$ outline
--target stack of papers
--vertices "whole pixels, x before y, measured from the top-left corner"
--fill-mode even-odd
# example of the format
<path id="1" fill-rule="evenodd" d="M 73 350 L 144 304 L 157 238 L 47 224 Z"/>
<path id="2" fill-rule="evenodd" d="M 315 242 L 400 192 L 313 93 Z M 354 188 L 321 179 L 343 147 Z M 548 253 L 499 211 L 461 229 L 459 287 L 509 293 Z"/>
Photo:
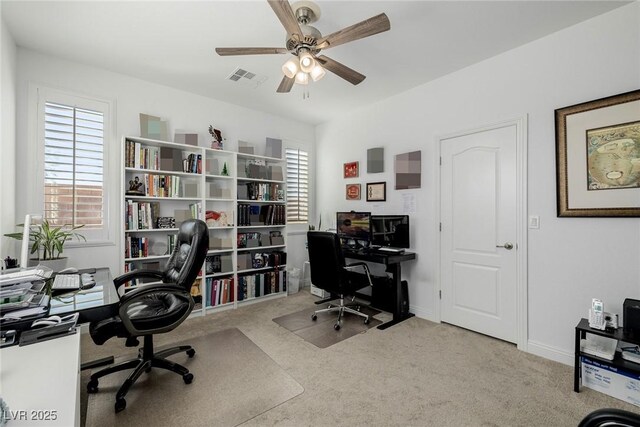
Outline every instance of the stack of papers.
<path id="1" fill-rule="evenodd" d="M 592 334 L 587 334 L 585 339 L 581 339 L 580 344 L 580 348 L 581 352 L 609 360 L 613 360 L 617 345 L 617 340 Z"/>

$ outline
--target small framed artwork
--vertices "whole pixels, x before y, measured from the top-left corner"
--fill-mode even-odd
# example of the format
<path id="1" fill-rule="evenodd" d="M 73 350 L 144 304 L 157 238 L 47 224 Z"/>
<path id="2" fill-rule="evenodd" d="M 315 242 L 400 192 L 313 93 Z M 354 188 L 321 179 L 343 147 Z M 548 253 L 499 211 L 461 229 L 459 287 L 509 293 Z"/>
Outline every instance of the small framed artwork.
<path id="1" fill-rule="evenodd" d="M 361 185 L 359 184 L 347 184 L 346 187 L 346 200 L 360 200 L 361 198 Z"/>
<path id="2" fill-rule="evenodd" d="M 640 217 L 640 89 L 555 110 L 556 140 L 556 151 L 557 217 Z"/>
<path id="3" fill-rule="evenodd" d="M 359 162 L 355 161 L 357 162 L 354 162 L 344 163 L 344 178 L 351 178 L 358 177 L 359 175 Z"/>
<path id="4" fill-rule="evenodd" d="M 366 183 L 367 187 L 366 200 L 369 201 L 386 201 L 386 182 L 377 182 L 375 183 Z"/>

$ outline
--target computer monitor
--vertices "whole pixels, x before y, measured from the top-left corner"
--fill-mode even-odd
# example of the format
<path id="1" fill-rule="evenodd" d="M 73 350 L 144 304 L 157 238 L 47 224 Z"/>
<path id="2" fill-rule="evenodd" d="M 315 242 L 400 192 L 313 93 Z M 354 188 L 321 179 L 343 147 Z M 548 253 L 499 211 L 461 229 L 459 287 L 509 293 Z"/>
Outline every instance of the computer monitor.
<path id="1" fill-rule="evenodd" d="M 401 248 L 410 248 L 409 225 L 409 215 L 373 215 L 371 218 L 371 245 L 396 247 Z"/>
<path id="2" fill-rule="evenodd" d="M 42 216 L 40 215 L 26 214 L 25 216 L 21 246 L 20 259 L 20 267 L 24 269 L 28 267 L 30 250 L 33 243 L 30 238 L 31 226 L 39 224 L 42 222 Z"/>
<path id="3" fill-rule="evenodd" d="M 371 232 L 370 226 L 371 222 L 371 212 L 358 212 L 353 211 L 349 212 L 337 212 L 336 226 L 338 235 L 343 239 L 349 240 L 370 242 Z"/>

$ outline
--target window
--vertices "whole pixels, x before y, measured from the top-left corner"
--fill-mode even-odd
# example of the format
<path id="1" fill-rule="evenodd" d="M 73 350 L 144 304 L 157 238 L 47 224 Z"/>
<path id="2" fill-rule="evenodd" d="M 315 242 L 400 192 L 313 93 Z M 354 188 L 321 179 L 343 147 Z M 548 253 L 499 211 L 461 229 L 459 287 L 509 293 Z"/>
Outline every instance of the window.
<path id="1" fill-rule="evenodd" d="M 30 212 L 42 212 L 44 218 L 51 224 L 57 226 L 70 225 L 83 227 L 80 233 L 86 238 L 89 245 L 102 244 L 113 244 L 113 235 L 109 226 L 109 193 L 117 190 L 113 184 L 109 189 L 108 147 L 113 135 L 111 120 L 113 113 L 113 103 L 41 87 L 37 87 L 37 111 L 38 129 L 36 141 L 38 164 L 38 177 L 35 183 L 37 198 L 32 206 L 28 206 Z M 71 245 L 79 244 L 74 240 Z"/>
<path id="2" fill-rule="evenodd" d="M 286 153 L 287 181 L 286 180 L 287 190 L 287 222 L 291 223 L 300 222 L 308 223 L 309 205 L 309 180 L 308 153 L 302 150 L 287 148 Z"/>
<path id="3" fill-rule="evenodd" d="M 103 201 L 104 113 L 50 102 L 45 102 L 44 172 L 44 216 L 51 224 L 61 226 L 67 224 L 75 226 L 83 224 L 85 229 L 103 228 L 104 199 Z"/>

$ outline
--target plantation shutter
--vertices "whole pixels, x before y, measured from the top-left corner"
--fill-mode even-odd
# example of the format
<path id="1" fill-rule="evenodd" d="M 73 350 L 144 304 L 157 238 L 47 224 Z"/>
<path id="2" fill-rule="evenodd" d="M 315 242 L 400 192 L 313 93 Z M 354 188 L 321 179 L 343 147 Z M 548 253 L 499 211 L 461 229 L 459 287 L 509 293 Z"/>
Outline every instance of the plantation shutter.
<path id="1" fill-rule="evenodd" d="M 76 226 L 84 224 L 84 229 L 93 229 L 104 228 L 104 113 L 51 102 L 45 102 L 44 145 L 44 217 L 50 224 L 61 226 L 66 224 Z"/>
<path id="2" fill-rule="evenodd" d="M 286 148 L 286 155 L 287 177 L 287 222 L 308 222 L 309 198 L 309 182 L 308 153 L 302 150 Z"/>

